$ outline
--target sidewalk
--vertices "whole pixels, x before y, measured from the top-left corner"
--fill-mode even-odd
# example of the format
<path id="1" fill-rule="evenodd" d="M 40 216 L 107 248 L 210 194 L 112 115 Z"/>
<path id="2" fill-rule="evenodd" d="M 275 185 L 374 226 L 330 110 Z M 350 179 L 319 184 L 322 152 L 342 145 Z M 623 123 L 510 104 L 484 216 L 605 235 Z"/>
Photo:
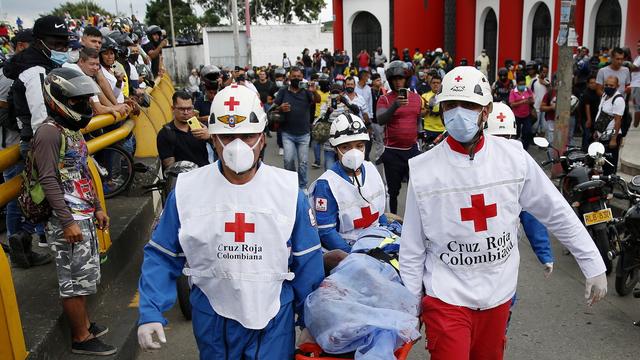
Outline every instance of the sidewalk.
<path id="1" fill-rule="evenodd" d="M 619 167 L 619 175 L 622 175 L 626 180 L 630 180 L 631 176 L 640 175 L 640 127 L 634 128 L 632 125 L 624 140 L 622 148 L 620 152 Z"/>

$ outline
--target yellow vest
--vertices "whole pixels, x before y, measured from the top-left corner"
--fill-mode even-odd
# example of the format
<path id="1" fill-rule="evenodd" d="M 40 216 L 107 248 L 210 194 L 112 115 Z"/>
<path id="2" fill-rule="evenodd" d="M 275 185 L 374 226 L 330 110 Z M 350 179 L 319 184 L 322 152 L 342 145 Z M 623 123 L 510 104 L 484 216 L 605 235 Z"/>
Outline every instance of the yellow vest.
<path id="1" fill-rule="evenodd" d="M 444 132 L 445 128 L 443 123 L 439 115 L 435 116 L 430 112 L 424 116 L 423 121 L 423 129 L 434 132 Z M 425 93 L 422 95 L 423 103 L 423 107 L 428 107 L 431 99 L 436 94 L 432 91 Z M 439 112 L 439 104 L 435 104 L 432 111 Z"/>

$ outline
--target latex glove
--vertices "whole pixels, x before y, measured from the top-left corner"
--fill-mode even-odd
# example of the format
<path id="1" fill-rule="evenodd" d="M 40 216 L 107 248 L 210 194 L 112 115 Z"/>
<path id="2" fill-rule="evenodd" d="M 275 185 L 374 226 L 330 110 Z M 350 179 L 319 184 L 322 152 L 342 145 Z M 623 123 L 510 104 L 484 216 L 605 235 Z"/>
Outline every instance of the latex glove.
<path id="1" fill-rule="evenodd" d="M 143 324 L 138 327 L 138 340 L 140 347 L 144 350 L 161 349 L 161 344 L 157 342 L 153 341 L 153 334 L 155 333 L 161 343 L 166 343 L 166 338 L 164 332 L 163 325 L 158 322 L 149 323 Z"/>
<path id="2" fill-rule="evenodd" d="M 544 266 L 544 275 L 545 279 L 549 278 L 551 275 L 553 271 L 553 266 L 555 265 L 551 262 L 549 263 L 545 263 Z"/>
<path id="3" fill-rule="evenodd" d="M 591 278 L 587 278 L 585 284 L 585 299 L 587 299 L 587 305 L 591 306 L 599 301 L 604 298 L 607 292 L 607 281 L 605 273 L 601 274 Z"/>
<path id="4" fill-rule="evenodd" d="M 298 346 L 302 344 L 309 343 L 316 343 L 315 339 L 314 339 L 310 333 L 307 328 L 306 328 L 302 330 L 301 333 L 298 338 L 297 344 Z"/>

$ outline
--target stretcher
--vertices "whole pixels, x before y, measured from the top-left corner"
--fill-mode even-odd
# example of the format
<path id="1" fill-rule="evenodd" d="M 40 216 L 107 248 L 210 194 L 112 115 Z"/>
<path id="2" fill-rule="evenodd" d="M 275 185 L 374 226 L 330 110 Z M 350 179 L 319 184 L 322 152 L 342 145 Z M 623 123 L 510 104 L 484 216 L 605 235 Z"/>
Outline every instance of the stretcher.
<path id="1" fill-rule="evenodd" d="M 342 357 L 333 357 L 330 355 L 326 355 L 318 344 L 306 343 L 305 344 L 301 344 L 296 352 L 295 360 L 312 360 L 316 359 L 331 360 L 342 360 L 349 359 L 354 360 L 350 357 L 348 358 Z M 406 343 L 401 347 L 395 351 L 395 356 L 397 360 L 406 360 L 412 348 L 413 343 Z"/>

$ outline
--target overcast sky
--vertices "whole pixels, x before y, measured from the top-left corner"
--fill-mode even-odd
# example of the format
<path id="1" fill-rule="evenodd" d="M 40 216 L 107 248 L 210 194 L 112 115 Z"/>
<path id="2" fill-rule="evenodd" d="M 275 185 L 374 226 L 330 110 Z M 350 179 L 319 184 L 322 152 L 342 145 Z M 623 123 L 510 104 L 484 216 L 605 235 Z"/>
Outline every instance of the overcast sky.
<path id="1" fill-rule="evenodd" d="M 20 17 L 24 22 L 24 27 L 31 27 L 34 21 L 40 14 L 48 12 L 68 0 L 0 0 L 0 19 L 7 20 L 14 26 L 17 17 Z M 116 3 L 119 11 L 130 15 L 132 9 L 137 18 L 144 19 L 147 0 L 101 0 L 96 2 L 103 8 L 112 13 L 116 13 Z M 328 21 L 332 19 L 331 6 L 332 0 L 325 0 L 326 6 L 323 10 L 320 16 L 320 21 Z M 203 11 L 199 6 L 193 6 L 197 14 L 201 15 Z M 70 0 L 74 2 L 80 0 Z"/>

